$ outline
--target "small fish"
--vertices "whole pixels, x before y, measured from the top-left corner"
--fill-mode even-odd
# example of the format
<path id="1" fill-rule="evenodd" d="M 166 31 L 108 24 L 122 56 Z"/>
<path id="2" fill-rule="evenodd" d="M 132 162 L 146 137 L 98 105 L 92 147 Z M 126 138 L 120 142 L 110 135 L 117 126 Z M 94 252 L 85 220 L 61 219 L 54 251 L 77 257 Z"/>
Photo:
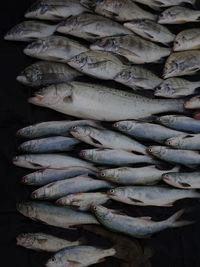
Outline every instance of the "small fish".
<path id="1" fill-rule="evenodd" d="M 143 206 L 159 206 L 168 207 L 173 206 L 174 202 L 175 202 L 182 199 L 189 198 L 200 198 L 200 193 L 199 193 L 194 190 L 186 190 L 172 189 L 171 187 L 155 186 L 126 186 L 122 187 L 118 187 L 113 189 L 108 190 L 108 195 L 110 198 L 120 202 L 132 205 Z"/>
<path id="2" fill-rule="evenodd" d="M 47 262 L 45 266 L 48 267 L 59 267 L 57 266 L 64 267 L 68 267 L 66 266 L 75 267 L 84 267 L 92 265 L 106 260 L 106 257 L 115 256 L 116 252 L 114 248 L 107 249 L 99 248 L 92 246 L 76 246 L 74 247 L 69 247 L 62 250 L 53 255 Z"/>
<path id="3" fill-rule="evenodd" d="M 53 236 L 45 233 L 25 233 L 18 235 L 16 239 L 17 239 L 17 245 L 33 250 L 37 251 L 52 252 L 56 252 L 64 248 L 68 247 L 81 245 L 81 243 L 79 240 L 75 241 L 71 241 Z"/>
<path id="4" fill-rule="evenodd" d="M 172 53 L 168 58 L 165 64 L 164 68 L 163 77 L 164 79 L 176 76 L 192 75 L 199 71 L 200 69 L 200 51 L 198 50 L 190 50 L 192 51 L 187 51 Z"/>
<path id="5" fill-rule="evenodd" d="M 200 87 L 200 83 L 199 81 L 195 82 L 192 82 L 185 79 L 179 78 L 171 78 L 164 80 L 156 89 L 154 94 L 155 96 L 159 96 L 167 98 L 181 98 L 181 97 L 190 95 L 195 93 L 196 89 Z"/>
<path id="6" fill-rule="evenodd" d="M 200 109 L 200 96 L 198 95 L 196 96 L 195 96 L 186 101 L 184 105 L 184 108 L 189 109 Z"/>
<path id="7" fill-rule="evenodd" d="M 99 178 L 102 179 L 115 183 L 125 185 L 152 185 L 158 183 L 162 178 L 162 174 L 166 173 L 167 172 L 174 172 L 179 170 L 179 167 L 175 167 L 170 170 L 162 170 L 158 169 L 158 168 L 154 165 L 149 166 L 136 168 L 124 167 L 112 169 L 106 169 L 99 172 L 98 175 Z"/>
<path id="8" fill-rule="evenodd" d="M 146 147 L 137 141 L 126 136 L 120 133 L 105 129 L 98 129 L 93 127 L 87 126 L 76 126 L 71 129 L 70 133 L 76 138 L 93 146 L 101 148 L 110 148 L 129 151 L 133 151 L 138 152 L 142 154 L 146 154 Z"/>
<path id="9" fill-rule="evenodd" d="M 69 206 L 77 210 L 86 211 L 90 209 L 91 205 L 98 205 L 106 203 L 109 199 L 109 198 L 105 192 L 96 192 L 94 193 L 78 193 L 70 194 L 61 198 L 56 201 L 56 204 L 64 206 Z"/>
<path id="10" fill-rule="evenodd" d="M 50 137 L 39 139 L 23 142 L 18 148 L 18 150 L 23 152 L 30 153 L 40 153 L 59 152 L 68 151 L 73 150 L 74 146 L 80 143 L 80 141 L 74 138 L 59 136 L 55 136 L 57 137 Z"/>
<path id="11" fill-rule="evenodd" d="M 109 209 L 100 205 L 98 206 L 93 206 L 92 210 L 99 222 L 108 229 L 115 232 L 119 232 L 128 235 L 132 237 L 141 238 L 145 238 L 151 236 L 151 235 L 166 229 L 169 228 L 179 227 L 187 225 L 193 223 L 186 221 L 177 221 L 181 216 L 183 214 L 184 210 L 179 211 L 167 219 L 162 221 L 154 221 L 149 217 L 131 217 L 124 214 L 119 214 L 119 212 L 114 210 Z"/>
<path id="12" fill-rule="evenodd" d="M 66 64 L 53 62 L 45 61 L 39 61 L 29 66 L 17 76 L 17 81 L 27 86 L 36 87 L 49 86 L 47 85 L 71 81 L 83 75 L 81 73 L 73 69 L 69 66 Z"/>
<path id="13" fill-rule="evenodd" d="M 62 207 L 54 205 L 49 203 L 43 202 L 24 202 L 22 203 L 17 203 L 17 210 L 23 215 L 33 220 L 36 220 L 44 223 L 50 225 L 62 228 L 69 228 L 76 225 L 85 224 L 98 224 L 98 222 L 92 214 L 86 212 L 76 211 L 71 209 L 67 207 Z"/>
<path id="14" fill-rule="evenodd" d="M 174 45 L 173 50 L 175 51 L 179 51 L 200 49 L 200 29 L 196 28 L 191 28 L 193 29 L 189 29 L 181 31 L 176 37 L 174 41 Z"/>
<path id="15" fill-rule="evenodd" d="M 85 13 L 75 16 L 70 17 L 65 21 L 60 24 L 57 29 L 58 32 L 63 34 L 67 34 L 84 39 L 90 41 L 109 36 L 122 35 L 131 34 L 131 31 L 124 27 L 120 24 L 116 22 L 102 16 L 99 16 L 95 14 Z"/>
<path id="16" fill-rule="evenodd" d="M 113 186 L 114 185 L 106 181 L 95 179 L 92 178 L 87 175 L 82 175 L 80 176 L 74 177 L 70 179 L 66 179 L 59 181 L 53 182 L 35 190 L 30 196 L 34 199 L 44 200 L 46 199 L 51 200 L 58 199 L 67 195 L 77 193 L 85 192 L 106 188 L 112 188 Z"/>
<path id="17" fill-rule="evenodd" d="M 67 63 L 68 60 L 78 54 L 82 52 L 84 52 L 88 50 L 86 46 L 82 45 L 78 42 L 63 36 L 52 36 L 44 38 L 43 38 L 36 41 L 30 44 L 24 49 L 24 53 L 29 56 L 40 59 L 45 60 L 59 62 Z"/>
<path id="18" fill-rule="evenodd" d="M 45 20 L 50 20 L 57 21 L 62 20 L 72 15 L 77 15 L 89 10 L 81 5 L 79 0 L 40 0 L 38 1 L 37 1 L 29 8 L 25 14 L 26 19 L 27 18 L 31 18 Z"/>
<path id="19" fill-rule="evenodd" d="M 138 139 L 154 141 L 162 144 L 163 143 L 168 139 L 175 136 L 179 136 L 184 134 L 184 132 L 173 130 L 163 126 L 151 123 L 136 121 L 120 121 L 113 124 L 114 128 Z"/>
<path id="20" fill-rule="evenodd" d="M 152 72 L 147 69 L 144 68 L 136 65 L 137 66 L 131 66 L 122 70 L 123 71 L 119 72 L 118 73 L 114 78 L 114 80 L 127 86 L 130 87 L 135 90 L 138 89 L 153 89 L 159 85 L 162 81 L 162 79 L 161 79 Z"/>
<path id="21" fill-rule="evenodd" d="M 165 144 L 171 147 L 179 149 L 190 150 L 200 150 L 200 134 L 187 134 L 176 137 L 173 137 L 167 140 L 166 140 Z"/>
<path id="22" fill-rule="evenodd" d="M 198 10 L 194 10 L 189 8 L 178 6 L 173 6 L 175 7 L 171 7 L 165 10 L 160 14 L 158 19 L 158 23 L 163 24 L 182 24 L 190 22 L 199 22 L 200 18 L 200 11 Z"/>
<path id="23" fill-rule="evenodd" d="M 176 172 L 172 173 L 167 173 L 162 176 L 163 181 L 172 186 L 183 189 L 200 189 L 200 172 Z"/>
<path id="24" fill-rule="evenodd" d="M 171 6 L 177 6 L 185 3 L 193 5 L 195 4 L 196 0 L 134 0 L 132 1 L 136 2 L 149 6 L 149 7 L 154 9 L 156 10 L 160 10 L 158 9 L 163 8 Z"/>
<path id="25" fill-rule="evenodd" d="M 54 32 L 56 31 L 57 25 L 48 24 L 43 22 L 38 21 L 34 21 L 28 20 L 30 21 L 25 21 L 19 24 L 18 24 L 9 30 L 4 37 L 5 40 L 14 41 L 22 41 L 27 42 L 32 41 L 53 35 Z"/>
<path id="26" fill-rule="evenodd" d="M 171 49 L 169 48 L 162 47 L 152 42 L 146 40 L 140 37 L 133 34 L 131 35 L 120 36 L 114 37 L 106 37 L 102 39 L 98 40 L 93 44 L 90 45 L 90 49 L 93 50 L 101 50 L 113 52 L 125 57 L 126 58 L 131 62 L 135 64 L 142 64 L 154 62 L 154 63 L 159 61 L 164 57 L 169 56 L 171 52 Z"/>
<path id="27" fill-rule="evenodd" d="M 176 36 L 167 29 L 166 27 L 159 24 L 149 19 L 145 19 L 139 18 L 140 19 L 135 19 L 131 21 L 124 23 L 124 26 L 140 36 L 148 40 L 155 42 L 166 44 L 173 42 Z"/>

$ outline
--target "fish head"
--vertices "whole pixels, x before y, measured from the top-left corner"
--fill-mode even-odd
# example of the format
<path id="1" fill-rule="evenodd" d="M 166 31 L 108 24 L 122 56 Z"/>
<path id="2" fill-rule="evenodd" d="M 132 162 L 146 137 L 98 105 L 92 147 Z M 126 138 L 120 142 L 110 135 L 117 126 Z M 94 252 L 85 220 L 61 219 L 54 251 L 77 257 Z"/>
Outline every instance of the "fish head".
<path id="1" fill-rule="evenodd" d="M 106 180 L 113 182 L 117 182 L 118 178 L 117 180 L 117 171 L 114 169 L 107 169 L 103 170 L 98 173 L 98 177 L 101 179 Z"/>
<path id="2" fill-rule="evenodd" d="M 75 126 L 71 128 L 70 131 L 70 132 L 75 138 L 80 139 L 87 142 L 88 140 L 88 142 L 92 141 L 91 138 L 91 133 L 92 129 L 90 127 L 86 126 Z"/>
<path id="3" fill-rule="evenodd" d="M 151 146 L 148 148 L 148 152 L 154 156 L 156 157 L 160 157 L 161 155 L 165 154 L 166 150 L 166 147 L 162 146 Z"/>
<path id="4" fill-rule="evenodd" d="M 33 65 L 31 66 L 26 68 L 21 74 L 17 76 L 17 81 L 25 85 L 32 86 L 40 86 L 42 79 L 43 81 L 43 75 L 44 77 L 42 70 L 37 65 Z"/>
<path id="5" fill-rule="evenodd" d="M 184 180 L 184 179 L 180 173 L 167 173 L 162 175 L 162 180 L 168 184 L 174 186 L 181 188 L 180 187 L 187 189 L 191 186 L 190 185 L 187 180 L 187 184 Z"/>
<path id="6" fill-rule="evenodd" d="M 160 14 L 158 18 L 158 23 L 165 24 L 165 23 L 167 24 L 172 22 L 170 21 L 176 21 L 176 17 L 178 17 L 180 13 L 181 16 L 182 9 L 181 7 L 175 6 L 176 7 L 172 7 L 167 9 Z"/>
<path id="7" fill-rule="evenodd" d="M 110 213 L 109 209 L 106 208 L 101 205 L 91 205 L 91 210 L 97 218 L 97 219 L 101 221 L 102 220 L 106 219 L 107 217 Z"/>
<path id="8" fill-rule="evenodd" d="M 58 32 L 63 33 L 65 34 L 69 32 L 69 33 L 74 30 L 81 24 L 81 21 L 80 16 L 70 16 L 70 17 L 66 19 L 66 20 L 62 22 L 58 25 L 57 30 Z"/>
<path id="9" fill-rule="evenodd" d="M 120 83 L 127 83 L 131 81 L 134 77 L 133 72 L 131 69 L 126 69 L 122 71 L 115 76 L 114 80 Z"/>
<path id="10" fill-rule="evenodd" d="M 36 211 L 34 207 L 31 202 L 25 202 L 23 203 L 17 203 L 16 207 L 19 212 L 23 215 L 30 218 L 35 218 L 36 216 Z"/>
<path id="11" fill-rule="evenodd" d="M 22 177 L 21 179 L 21 183 L 25 184 L 29 184 L 30 185 L 35 183 L 33 182 L 37 181 L 35 180 L 39 178 L 37 174 L 39 172 L 34 172 L 32 173 L 31 173 Z"/>
<path id="12" fill-rule="evenodd" d="M 186 42 L 186 38 L 183 34 L 181 37 L 175 39 L 173 45 L 173 50 L 176 51 L 181 51 L 183 46 L 184 46 L 185 42 Z"/>
<path id="13" fill-rule="evenodd" d="M 184 63 L 181 59 L 180 61 L 178 57 L 176 58 L 175 54 L 172 54 L 167 60 L 164 67 L 163 77 L 164 79 L 172 77 L 177 76 L 177 73 L 180 71 L 182 71 L 185 64 Z"/>
<path id="14" fill-rule="evenodd" d="M 27 248 L 31 248 L 35 241 L 35 238 L 33 234 L 28 233 L 26 234 L 19 234 L 16 239 L 17 241 L 17 245 L 19 245 Z"/>
<path id="15" fill-rule="evenodd" d="M 80 53 L 80 54 L 73 57 L 69 60 L 68 60 L 67 64 L 71 66 L 71 67 L 78 68 L 82 68 L 87 64 L 88 60 L 88 53 L 86 52 L 82 52 L 84 53 Z"/>
<path id="16" fill-rule="evenodd" d="M 34 128 L 33 125 L 29 125 L 31 126 L 25 127 L 23 128 L 18 130 L 16 134 L 16 136 L 25 138 L 29 138 L 29 137 L 32 133 Z"/>
<path id="17" fill-rule="evenodd" d="M 60 254 L 61 253 L 58 253 L 56 254 L 49 259 L 45 265 L 47 267 L 57 267 L 70 266 L 71 264 L 68 265 L 66 261 L 66 259 L 64 263 L 63 260 Z"/>
<path id="18" fill-rule="evenodd" d="M 179 137 L 174 137 L 170 138 L 167 140 L 165 142 L 166 145 L 172 147 L 176 148 L 180 145 L 182 144 L 184 139 L 180 136 L 181 137 L 177 136 Z"/>
<path id="19" fill-rule="evenodd" d="M 12 161 L 14 165 L 21 167 L 29 168 L 33 169 L 40 168 L 42 167 L 40 165 L 33 162 L 32 161 L 32 155 L 20 155 L 15 157 L 14 157 Z"/>
<path id="20" fill-rule="evenodd" d="M 59 205 L 63 206 L 67 205 L 71 205 L 72 203 L 72 199 L 71 195 L 67 195 L 67 196 L 60 198 L 56 201 L 56 204 Z"/>
<path id="21" fill-rule="evenodd" d="M 26 28 L 26 23 L 22 23 L 18 24 L 9 30 L 4 37 L 5 40 L 17 41 L 21 41 L 23 37 L 28 37 L 28 34 L 31 33 L 31 30 Z"/>
<path id="22" fill-rule="evenodd" d="M 45 37 L 44 39 L 40 39 L 34 42 L 33 42 L 27 46 L 24 50 L 24 52 L 26 55 L 35 57 L 39 54 L 42 54 L 46 52 L 48 48 L 49 44 L 46 40 Z"/>
<path id="23" fill-rule="evenodd" d="M 115 123 L 111 126 L 114 128 L 120 131 L 125 132 L 129 132 L 132 128 L 132 122 L 134 127 L 134 122 L 131 121 L 131 123 L 128 121 L 120 121 Z"/>
<path id="24" fill-rule="evenodd" d="M 165 81 L 156 88 L 155 91 L 154 95 L 156 96 L 169 97 L 175 94 L 176 90 L 173 85 L 174 84 L 169 83 L 171 82 L 167 80 Z"/>
<path id="25" fill-rule="evenodd" d="M 90 49 L 93 50 L 101 50 L 115 52 L 117 51 L 119 46 L 118 46 L 119 44 L 118 39 L 114 37 L 105 37 L 107 38 L 103 38 L 98 40 L 92 44 L 90 45 Z"/>
<path id="26" fill-rule="evenodd" d="M 164 115 L 166 116 L 161 116 L 156 119 L 157 122 L 167 126 L 173 125 L 176 121 L 176 115 Z"/>
<path id="27" fill-rule="evenodd" d="M 47 184 L 46 186 L 39 187 L 41 188 L 35 190 L 35 191 L 32 192 L 31 197 L 33 199 L 46 199 L 46 196 L 49 195 L 56 193 L 55 191 L 56 189 L 54 188 L 54 184 L 56 183 L 49 183 L 51 184 Z"/>
<path id="28" fill-rule="evenodd" d="M 33 19 L 38 18 L 45 19 L 46 15 L 48 16 L 48 12 L 53 9 L 53 6 L 49 5 L 47 1 L 43 0 L 39 0 L 37 1 L 27 10 L 25 14 L 25 18 L 35 18 Z"/>
<path id="29" fill-rule="evenodd" d="M 109 198 L 117 200 L 122 200 L 124 197 L 123 188 L 119 187 L 115 188 L 113 188 L 108 191 L 107 194 Z"/>
<path id="30" fill-rule="evenodd" d="M 198 109 L 200 106 L 200 96 L 197 96 L 193 97 L 187 101 L 186 102 L 184 105 L 185 108 L 188 109 Z"/>

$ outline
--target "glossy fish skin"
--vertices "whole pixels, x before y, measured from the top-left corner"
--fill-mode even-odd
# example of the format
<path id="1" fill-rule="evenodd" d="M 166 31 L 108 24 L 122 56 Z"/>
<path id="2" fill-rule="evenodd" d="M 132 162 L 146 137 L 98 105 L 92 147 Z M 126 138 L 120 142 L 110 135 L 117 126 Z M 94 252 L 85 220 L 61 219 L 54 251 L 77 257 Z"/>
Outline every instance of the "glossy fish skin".
<path id="1" fill-rule="evenodd" d="M 98 129 L 93 127 L 87 126 L 76 126 L 71 129 L 70 133 L 76 138 L 93 146 L 100 148 L 108 148 L 119 149 L 129 151 L 133 151 L 138 152 L 144 154 L 146 154 L 146 147 L 137 141 L 126 136 L 120 133 L 105 129 Z"/>
<path id="2" fill-rule="evenodd" d="M 186 103 L 184 105 L 185 108 L 188 109 L 200 109 L 200 96 L 198 95 L 196 96 L 195 96 L 186 101 Z"/>
<path id="3" fill-rule="evenodd" d="M 77 16 L 74 16 L 68 18 L 68 19 L 60 24 L 57 29 L 58 32 L 63 34 L 67 34 L 84 39 L 90 41 L 109 36 L 122 35 L 131 34 L 131 31 L 124 27 L 120 24 L 116 22 L 102 16 L 99 16 L 95 14 L 85 13 L 82 14 Z"/>
<path id="4" fill-rule="evenodd" d="M 183 189 L 200 189 L 200 172 L 180 172 L 175 172 L 173 173 L 167 173 L 162 176 L 164 182 L 175 187 Z"/>
<path id="5" fill-rule="evenodd" d="M 66 179 L 48 184 L 40 188 L 35 190 L 31 195 L 32 198 L 42 200 L 46 200 L 44 199 L 51 200 L 58 199 L 67 195 L 75 193 L 87 192 L 104 188 L 112 188 L 113 186 L 114 185 L 106 181 L 95 179 L 92 178 L 87 175 L 82 175 L 80 176 L 74 177 L 70 179 Z"/>
<path id="6" fill-rule="evenodd" d="M 111 121 L 143 118 L 148 117 L 153 114 L 164 112 L 183 112 L 183 106 L 184 100 L 172 100 L 152 99 L 136 94 L 95 84 L 75 82 L 56 85 L 53 85 L 36 92 L 34 97 L 28 99 L 28 102 L 37 105 L 47 107 L 62 113 L 86 119 L 91 119 L 105 121 Z M 124 107 L 121 109 L 118 107 Z"/>
<path id="7" fill-rule="evenodd" d="M 44 38 L 43 38 L 36 41 L 30 44 L 24 49 L 24 53 L 29 56 L 40 59 L 45 60 L 58 62 L 65 63 L 71 58 L 80 53 L 89 50 L 83 45 L 82 45 L 78 42 L 62 36 L 52 36 Z"/>
<path id="8" fill-rule="evenodd" d="M 189 29 L 181 31 L 176 37 L 174 41 L 174 45 L 173 50 L 175 51 L 179 51 L 200 49 L 200 29 L 196 28 L 192 28 L 194 29 Z"/>
<path id="9" fill-rule="evenodd" d="M 200 150 L 200 134 L 185 134 L 180 136 L 171 138 L 167 140 L 166 140 L 165 144 L 171 147 L 179 149 L 190 150 Z"/>
<path id="10" fill-rule="evenodd" d="M 18 148 L 19 151 L 30 153 L 40 153 L 59 152 L 68 151 L 73 150 L 74 146 L 80 143 L 80 141 L 74 138 L 58 136 L 54 137 L 51 137 L 33 140 L 27 141 L 21 144 Z"/>
<path id="11" fill-rule="evenodd" d="M 74 267 L 72 266 L 80 267 L 84 267 L 92 265 L 96 263 L 102 262 L 105 261 L 106 257 L 113 256 L 117 253 L 116 252 L 114 248 L 106 249 L 99 248 L 92 246 L 75 246 L 77 247 L 72 247 L 66 248 L 58 252 L 51 257 L 47 262 L 45 266 L 48 267 L 68 267 L 66 266 Z"/>
<path id="12" fill-rule="evenodd" d="M 169 31 L 166 27 L 157 23 L 153 21 L 152 20 L 139 18 L 140 19 L 135 19 L 131 21 L 124 23 L 125 28 L 126 27 L 135 33 L 144 38 L 151 41 L 165 44 L 170 43 L 174 41 L 175 35 Z"/>
<path id="13" fill-rule="evenodd" d="M 142 64 L 154 62 L 154 63 L 159 61 L 164 57 L 169 56 L 171 52 L 171 49 L 162 47 L 152 42 L 146 40 L 134 34 L 130 35 L 111 37 L 106 37 L 102 39 L 96 41 L 94 44 L 90 45 L 90 49 L 93 50 L 101 50 L 113 52 L 125 57 L 126 58 L 131 62 L 135 64 Z"/>
<path id="14" fill-rule="evenodd" d="M 109 198 L 105 192 L 96 192 L 94 193 L 77 193 L 71 194 L 61 198 L 56 201 L 56 204 L 64 206 L 69 206 L 77 210 L 85 211 L 90 210 L 91 205 L 100 205 L 106 203 L 109 199 Z"/>
<path id="15" fill-rule="evenodd" d="M 175 6 L 180 5 L 186 3 L 193 5 L 194 5 L 196 0 L 158 0 L 160 1 L 152 0 L 134 0 L 132 1 L 137 2 L 148 6 L 156 10 L 160 10 L 158 9 L 163 8 L 171 6 Z"/>
<path id="16" fill-rule="evenodd" d="M 19 245 L 28 249 L 44 252 L 56 252 L 64 248 L 73 246 L 77 246 L 81 244 L 81 242 L 79 240 L 75 241 L 71 241 L 56 237 L 48 234 L 42 233 L 26 233 L 22 234 L 19 234 L 16 239 L 17 239 L 17 245 Z"/>
<path id="17" fill-rule="evenodd" d="M 73 69 L 66 64 L 44 61 L 39 61 L 29 66 L 17 76 L 17 81 L 27 86 L 36 87 L 49 86 L 47 85 L 71 81 L 83 75 L 81 73 Z"/>
<path id="18" fill-rule="evenodd" d="M 46 224 L 58 227 L 65 228 L 69 228 L 72 226 L 83 224 L 98 224 L 98 223 L 94 216 L 93 216 L 89 213 L 78 211 L 76 211 L 66 207 L 60 207 L 49 203 L 43 202 L 37 202 L 32 201 L 32 202 L 17 203 L 17 210 L 23 215 L 33 220 L 37 220 Z"/>
<path id="19" fill-rule="evenodd" d="M 110 198 L 120 202 L 132 205 L 143 206 L 153 206 L 168 207 L 173 206 L 174 201 L 180 200 L 186 198 L 200 198 L 200 194 L 193 190 L 187 191 L 189 190 L 185 190 L 173 189 L 171 187 L 153 186 L 126 186 L 122 187 L 119 187 L 112 189 L 108 191 L 108 195 Z"/>

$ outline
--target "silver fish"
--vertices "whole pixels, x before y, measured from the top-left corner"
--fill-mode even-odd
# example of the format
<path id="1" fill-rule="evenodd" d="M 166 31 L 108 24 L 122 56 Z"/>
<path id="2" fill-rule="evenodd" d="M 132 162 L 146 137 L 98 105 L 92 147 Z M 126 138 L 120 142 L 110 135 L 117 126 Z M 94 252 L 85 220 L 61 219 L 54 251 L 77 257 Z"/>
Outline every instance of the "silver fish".
<path id="1" fill-rule="evenodd" d="M 171 6 L 175 6 L 180 5 L 186 3 L 193 5 L 195 4 L 196 0 L 158 0 L 160 1 L 154 0 L 133 0 L 134 2 L 138 2 L 138 3 L 146 5 L 156 10 L 160 10 L 158 9 L 163 8 Z"/>
<path id="2" fill-rule="evenodd" d="M 95 40 L 99 38 L 110 36 L 120 35 L 131 34 L 131 31 L 124 27 L 120 24 L 116 22 L 102 16 L 99 16 L 95 14 L 85 13 L 82 14 L 77 16 L 73 16 L 69 18 L 65 21 L 60 24 L 57 29 L 58 32 L 64 34 L 68 34 L 77 37 L 85 39 L 89 41 Z"/>
<path id="3" fill-rule="evenodd" d="M 185 134 L 180 136 L 171 138 L 167 140 L 166 140 L 165 144 L 171 147 L 179 149 L 190 150 L 200 150 L 200 134 Z"/>
<path id="4" fill-rule="evenodd" d="M 98 222 L 92 214 L 84 212 L 72 210 L 72 209 L 65 207 L 60 207 L 49 203 L 43 202 L 26 202 L 22 203 L 18 203 L 17 205 L 17 209 L 20 213 L 29 218 L 33 220 L 37 220 L 46 224 L 58 227 L 65 228 L 69 228 L 76 225 L 85 224 L 98 224 Z"/>
<path id="5" fill-rule="evenodd" d="M 132 205 L 145 206 L 159 206 L 168 207 L 173 206 L 174 202 L 186 198 L 200 198 L 200 193 L 199 193 L 194 190 L 186 190 L 172 189 L 171 187 L 155 186 L 126 186 L 122 187 L 119 187 L 112 189 L 108 191 L 108 195 L 110 198 L 120 202 Z"/>
<path id="6" fill-rule="evenodd" d="M 81 242 L 79 240 L 75 241 L 71 241 L 54 236 L 44 233 L 25 233 L 18 235 L 16 239 L 17 239 L 17 245 L 24 247 L 28 249 L 35 250 L 35 251 L 56 252 L 64 248 L 73 246 L 77 246 L 81 244 Z"/>
<path id="7" fill-rule="evenodd" d="M 196 96 L 195 96 L 191 98 L 185 102 L 184 107 L 187 109 L 200 109 L 200 96 L 198 95 Z"/>
<path id="8" fill-rule="evenodd" d="M 136 64 L 143 64 L 153 62 L 157 62 L 161 60 L 161 58 L 165 57 L 170 55 L 171 51 L 171 49 L 162 47 L 152 42 L 146 40 L 138 36 L 132 34 L 132 35 L 119 36 L 115 37 L 106 37 L 102 39 L 96 41 L 94 44 L 90 45 L 90 49 L 95 50 L 101 50 L 113 52 L 125 57 L 131 62 L 135 63 Z"/>
<path id="9" fill-rule="evenodd" d="M 71 129 L 70 133 L 76 138 L 82 141 L 92 145 L 96 147 L 103 148 L 108 148 L 119 149 L 129 151 L 133 151 L 138 152 L 144 154 L 146 154 L 146 147 L 137 141 L 128 137 L 124 135 L 110 130 L 104 129 L 98 129 L 93 127 L 87 126 L 76 126 Z"/>
<path id="10" fill-rule="evenodd" d="M 29 66 L 17 76 L 17 81 L 27 86 L 36 87 L 47 86 L 51 84 L 55 84 L 65 82 L 71 81 L 83 75 L 81 73 L 73 69 L 69 66 L 66 64 L 53 62 L 43 61 L 39 61 Z"/>
<path id="11" fill-rule="evenodd" d="M 192 51 L 187 51 L 172 53 L 168 58 L 165 64 L 164 69 L 163 76 L 165 79 L 168 78 L 176 76 L 192 75 L 198 71 L 200 70 L 200 51 L 198 50 L 190 50 Z"/>
<path id="12" fill-rule="evenodd" d="M 111 121 L 143 118 L 148 117 L 152 114 L 171 111 L 183 112 L 183 106 L 184 100 L 178 100 L 174 99 L 170 100 L 154 99 L 149 98 L 136 94 L 116 89 L 105 87 L 100 85 L 76 82 L 72 82 L 58 85 L 53 85 L 36 92 L 34 97 L 28 99 L 29 102 L 36 105 L 48 107 L 65 114 L 71 115 L 77 117 L 106 121 Z"/>
<path id="13" fill-rule="evenodd" d="M 181 31 L 176 37 L 174 41 L 174 45 L 173 50 L 176 51 L 182 51 L 187 50 L 200 49 L 200 29 L 196 28 L 192 28 L 194 29 L 189 29 Z"/>
<path id="14" fill-rule="evenodd" d="M 29 8 L 25 14 L 25 18 L 30 18 L 46 20 L 62 20 L 72 15 L 77 15 L 89 10 L 81 5 L 79 0 L 40 0 L 38 1 L 37 1 Z"/>
<path id="15" fill-rule="evenodd" d="M 29 56 L 40 59 L 51 61 L 67 63 L 68 60 L 78 54 L 82 52 L 84 52 L 88 50 L 86 46 L 82 45 L 78 42 L 70 39 L 66 37 L 58 36 L 52 36 L 41 39 L 40 39 L 30 44 L 24 49 L 24 53 Z"/>

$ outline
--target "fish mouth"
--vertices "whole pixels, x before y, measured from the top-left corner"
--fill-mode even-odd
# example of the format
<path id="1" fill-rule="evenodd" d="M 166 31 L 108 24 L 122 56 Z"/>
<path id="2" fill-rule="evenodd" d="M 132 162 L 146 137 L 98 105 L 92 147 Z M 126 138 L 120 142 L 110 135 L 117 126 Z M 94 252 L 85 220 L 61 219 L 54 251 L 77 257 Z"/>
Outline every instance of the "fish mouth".
<path id="1" fill-rule="evenodd" d="M 26 84 L 28 83 L 26 76 L 22 75 L 18 75 L 16 78 L 17 81 L 21 83 Z"/>
<path id="2" fill-rule="evenodd" d="M 168 176 L 169 175 L 164 175 L 166 174 L 162 175 L 162 180 L 168 183 L 169 181 L 170 183 L 170 180 Z"/>
<path id="3" fill-rule="evenodd" d="M 28 98 L 27 102 L 28 100 L 28 102 L 33 104 L 36 103 L 41 102 L 44 98 L 45 97 L 39 94 L 35 93 L 36 94 L 32 97 Z"/>

